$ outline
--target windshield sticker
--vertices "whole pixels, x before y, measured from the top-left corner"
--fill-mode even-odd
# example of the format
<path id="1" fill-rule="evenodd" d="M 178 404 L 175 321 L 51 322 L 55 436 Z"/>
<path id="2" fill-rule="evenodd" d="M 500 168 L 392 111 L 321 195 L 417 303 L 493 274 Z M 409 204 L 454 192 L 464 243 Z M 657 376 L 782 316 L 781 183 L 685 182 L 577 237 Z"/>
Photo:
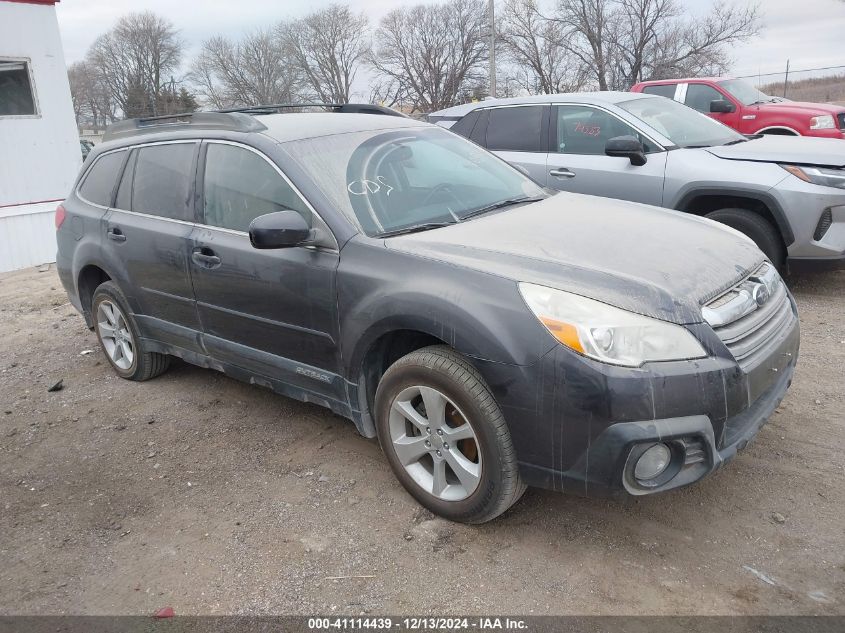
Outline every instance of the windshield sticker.
<path id="1" fill-rule="evenodd" d="M 380 175 L 374 180 L 365 179 L 348 182 L 347 189 L 350 194 L 358 196 L 380 193 L 383 189 L 387 197 L 395 188 L 387 183 L 384 177 Z"/>

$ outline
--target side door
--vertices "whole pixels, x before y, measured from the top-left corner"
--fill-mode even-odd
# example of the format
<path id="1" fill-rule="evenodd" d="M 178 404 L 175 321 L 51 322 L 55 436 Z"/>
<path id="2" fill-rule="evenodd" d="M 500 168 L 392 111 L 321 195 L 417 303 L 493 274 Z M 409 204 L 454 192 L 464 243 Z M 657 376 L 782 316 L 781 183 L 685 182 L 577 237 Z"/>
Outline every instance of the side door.
<path id="1" fill-rule="evenodd" d="M 208 141 L 203 143 L 198 181 L 202 192 L 200 200 L 200 224 L 194 234 L 190 250 L 190 262 L 194 289 L 208 353 L 218 361 L 238 366 L 254 374 L 274 379 L 303 390 L 345 402 L 344 385 L 339 373 L 336 271 L 339 261 L 338 248 L 300 247 L 261 251 L 251 245 L 248 229 L 253 218 L 285 209 L 296 210 L 312 226 L 331 234 L 328 228 L 277 166 L 266 156 L 254 148 L 227 141 Z"/>
<path id="2" fill-rule="evenodd" d="M 683 103 L 688 106 L 734 129 L 739 129 L 741 121 L 741 111 L 742 105 L 731 96 L 724 92 L 708 84 L 694 83 L 689 83 L 685 93 Z M 733 112 L 719 113 L 709 111 L 712 101 L 726 101 L 734 106 Z"/>
<path id="3" fill-rule="evenodd" d="M 144 145 L 132 149 L 120 180 L 114 206 L 108 213 L 104 223 L 105 234 L 102 244 L 109 260 L 117 262 L 125 278 L 118 281 L 131 306 L 143 335 L 173 345 L 196 352 L 201 352 L 199 341 L 200 328 L 188 266 L 190 235 L 194 228 L 194 187 L 199 141 L 175 141 Z"/>
<path id="4" fill-rule="evenodd" d="M 662 202 L 667 152 L 646 136 L 607 110 L 590 105 L 581 104 L 553 105 L 550 132 L 554 147 L 548 158 L 548 186 L 561 190 L 627 200 L 660 206 Z M 642 142 L 646 152 L 647 162 L 642 166 L 633 166 L 628 158 L 606 156 L 605 149 L 608 140 L 620 136 L 635 136 Z"/>
<path id="5" fill-rule="evenodd" d="M 490 109 L 486 122 L 486 130 L 482 130 L 484 141 L 479 143 L 510 163 L 522 169 L 540 185 L 546 186 L 548 179 L 546 165 L 548 150 L 547 144 L 550 106 L 539 104 L 535 105 L 503 106 Z M 474 129 L 471 137 L 474 141 L 479 137 Z"/>

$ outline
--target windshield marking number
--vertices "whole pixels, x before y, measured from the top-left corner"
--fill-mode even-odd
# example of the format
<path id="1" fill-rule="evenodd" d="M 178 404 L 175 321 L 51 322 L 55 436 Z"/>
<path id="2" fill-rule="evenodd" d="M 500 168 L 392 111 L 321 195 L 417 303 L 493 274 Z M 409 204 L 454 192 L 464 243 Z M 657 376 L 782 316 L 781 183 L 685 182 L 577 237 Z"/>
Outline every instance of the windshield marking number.
<path id="1" fill-rule="evenodd" d="M 384 176 L 378 175 L 375 181 L 367 179 L 353 181 L 348 183 L 347 189 L 350 194 L 359 196 L 378 193 L 385 187 L 387 197 L 395 189 L 386 182 Z"/>

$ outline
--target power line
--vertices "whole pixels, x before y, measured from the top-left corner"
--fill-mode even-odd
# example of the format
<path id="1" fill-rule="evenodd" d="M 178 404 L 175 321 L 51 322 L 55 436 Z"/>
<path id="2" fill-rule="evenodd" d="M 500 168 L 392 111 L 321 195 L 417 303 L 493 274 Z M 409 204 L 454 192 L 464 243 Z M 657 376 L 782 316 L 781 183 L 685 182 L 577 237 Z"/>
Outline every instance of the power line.
<path id="1" fill-rule="evenodd" d="M 845 65 L 838 66 L 833 66 L 798 70 L 790 69 L 789 74 L 798 73 L 831 70 L 845 69 Z M 784 75 L 784 70 L 779 72 L 765 73 L 756 73 L 752 75 L 744 76 L 739 76 L 736 78 L 751 78 L 775 76 Z"/>

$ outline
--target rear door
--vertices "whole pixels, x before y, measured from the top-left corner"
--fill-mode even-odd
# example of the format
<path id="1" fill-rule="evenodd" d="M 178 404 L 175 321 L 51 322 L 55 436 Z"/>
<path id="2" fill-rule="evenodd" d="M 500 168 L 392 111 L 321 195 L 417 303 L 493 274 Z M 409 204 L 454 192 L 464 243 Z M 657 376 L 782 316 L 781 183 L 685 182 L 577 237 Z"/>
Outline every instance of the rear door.
<path id="1" fill-rule="evenodd" d="M 539 184 L 545 186 L 548 180 L 546 165 L 548 148 L 549 105 L 532 105 L 504 106 L 490 109 L 486 123 L 486 130 L 482 130 L 483 140 L 480 144 L 510 163 L 522 169 Z M 474 129 L 471 138 L 481 140 Z"/>
<path id="2" fill-rule="evenodd" d="M 193 237 L 190 259 L 194 288 L 208 352 L 216 359 L 336 400 L 345 401 L 343 381 L 338 374 L 339 362 L 337 348 L 338 326 L 335 283 L 339 256 L 337 249 L 298 247 L 261 251 L 252 247 L 247 229 L 255 217 L 290 208 L 300 213 L 312 227 L 318 226 L 331 235 L 330 231 L 275 164 L 260 151 L 244 145 L 223 141 L 209 141 L 203 144 L 201 167 L 198 180 L 201 184 L 201 223 Z"/>
<path id="3" fill-rule="evenodd" d="M 129 301 L 143 335 L 195 352 L 201 352 L 198 334 L 200 328 L 188 266 L 190 235 L 194 228 L 194 187 L 199 141 L 175 141 L 140 146 L 133 149 L 125 166 L 114 205 L 106 217 L 103 246 L 111 260 L 119 263 L 123 277 L 117 281 Z"/>
<path id="4" fill-rule="evenodd" d="M 649 138 L 607 110 L 586 104 L 570 104 L 553 106 L 550 134 L 554 147 L 548 158 L 548 186 L 566 191 L 616 198 L 660 206 L 663 199 L 663 188 L 667 153 Z M 628 135 L 637 137 L 642 141 L 647 154 L 647 163 L 642 166 L 633 166 L 628 158 L 610 157 L 605 154 L 606 143 L 611 138 Z"/>

